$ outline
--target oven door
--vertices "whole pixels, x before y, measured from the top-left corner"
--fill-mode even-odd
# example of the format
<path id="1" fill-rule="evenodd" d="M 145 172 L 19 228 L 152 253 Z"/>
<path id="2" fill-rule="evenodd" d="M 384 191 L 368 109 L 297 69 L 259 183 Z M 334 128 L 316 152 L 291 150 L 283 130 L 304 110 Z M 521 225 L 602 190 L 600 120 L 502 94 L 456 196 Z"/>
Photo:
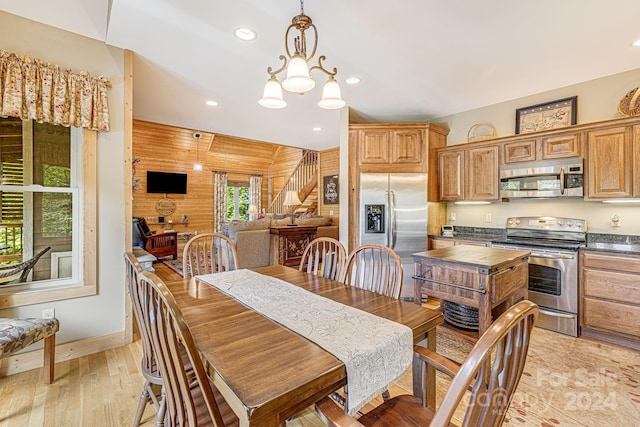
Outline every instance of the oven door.
<path id="1" fill-rule="evenodd" d="M 534 248 L 504 244 L 496 244 L 492 246 L 501 248 L 527 250 L 531 252 L 529 259 L 529 276 L 528 299 L 540 306 L 540 315 L 536 326 L 573 336 L 577 336 L 578 293 L 577 286 L 578 265 L 577 252 Z"/>
<path id="2" fill-rule="evenodd" d="M 529 260 L 529 299 L 536 303 L 540 306 L 571 313 L 577 313 L 578 309 L 577 273 L 577 252 L 564 252 L 531 250 Z"/>

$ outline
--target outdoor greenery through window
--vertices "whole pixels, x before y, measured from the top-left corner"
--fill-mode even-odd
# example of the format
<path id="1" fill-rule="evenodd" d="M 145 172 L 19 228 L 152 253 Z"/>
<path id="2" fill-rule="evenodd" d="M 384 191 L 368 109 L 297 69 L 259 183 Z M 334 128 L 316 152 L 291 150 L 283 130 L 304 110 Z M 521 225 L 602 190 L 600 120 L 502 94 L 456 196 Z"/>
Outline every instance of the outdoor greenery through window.
<path id="1" fill-rule="evenodd" d="M 249 216 L 247 212 L 249 205 L 249 188 L 248 183 L 242 182 L 228 182 L 227 187 L 227 222 L 230 222 L 234 220 L 248 220 Z"/>
<path id="2" fill-rule="evenodd" d="M 74 235 L 74 230 L 79 230 L 79 191 L 74 187 L 72 171 L 81 167 L 81 163 L 77 162 L 81 144 L 74 148 L 72 144 L 72 132 L 70 128 L 11 118 L 0 118 L 0 199 L 2 203 L 0 222 L 0 285 L 18 284 L 24 281 L 40 281 L 52 279 L 71 279 L 74 274 L 72 259 L 74 247 L 78 248 L 78 236 Z M 33 258 L 43 251 L 43 255 L 34 264 L 27 277 L 5 276 L 3 272 L 12 271 L 13 266 L 29 265 Z M 75 268 L 76 281 L 79 269 Z"/>

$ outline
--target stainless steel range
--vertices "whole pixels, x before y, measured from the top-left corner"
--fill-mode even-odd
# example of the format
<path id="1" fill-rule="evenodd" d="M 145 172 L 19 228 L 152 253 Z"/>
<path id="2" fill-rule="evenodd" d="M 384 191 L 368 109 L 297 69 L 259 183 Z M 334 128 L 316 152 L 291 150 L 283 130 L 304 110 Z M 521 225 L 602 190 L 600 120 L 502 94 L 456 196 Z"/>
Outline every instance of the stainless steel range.
<path id="1" fill-rule="evenodd" d="M 585 245 L 587 222 L 581 219 L 548 217 L 513 217 L 506 220 L 506 239 L 493 241 L 493 247 L 528 250 L 531 254 L 529 261 L 529 299 L 540 306 L 540 314 L 537 326 L 572 336 L 577 336 L 578 328 L 578 250 Z"/>

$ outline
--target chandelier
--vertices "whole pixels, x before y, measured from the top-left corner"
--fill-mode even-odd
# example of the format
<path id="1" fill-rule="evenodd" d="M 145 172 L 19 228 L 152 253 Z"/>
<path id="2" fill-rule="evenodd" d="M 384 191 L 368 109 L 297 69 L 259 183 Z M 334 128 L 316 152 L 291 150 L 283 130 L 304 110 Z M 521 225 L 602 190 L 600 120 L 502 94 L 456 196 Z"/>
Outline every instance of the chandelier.
<path id="1" fill-rule="evenodd" d="M 284 62 L 281 68 L 274 71 L 270 66 L 267 70 L 270 77 L 265 86 L 263 96 L 259 101 L 260 105 L 269 108 L 282 108 L 287 105 L 282 96 L 282 88 L 291 92 L 303 94 L 314 88 L 315 82 L 311 77 L 311 73 L 316 69 L 328 75 L 328 79 L 324 86 L 321 99 L 318 103 L 319 107 L 326 109 L 335 109 L 343 107 L 345 103 L 341 96 L 340 88 L 334 77 L 337 73 L 336 67 L 331 71 L 325 69 L 322 63 L 327 57 L 319 55 L 317 65 L 309 67 L 309 62 L 314 58 L 317 48 L 318 32 L 310 17 L 304 14 L 304 0 L 300 0 L 301 13 L 293 18 L 285 34 L 285 46 L 286 56 L 281 54 L 278 58 Z M 313 29 L 313 47 L 307 56 L 307 43 L 305 31 Z M 293 36 L 294 53 L 291 55 L 290 42 L 290 32 L 295 29 L 300 35 Z M 286 76 L 281 85 L 276 76 L 286 69 Z"/>

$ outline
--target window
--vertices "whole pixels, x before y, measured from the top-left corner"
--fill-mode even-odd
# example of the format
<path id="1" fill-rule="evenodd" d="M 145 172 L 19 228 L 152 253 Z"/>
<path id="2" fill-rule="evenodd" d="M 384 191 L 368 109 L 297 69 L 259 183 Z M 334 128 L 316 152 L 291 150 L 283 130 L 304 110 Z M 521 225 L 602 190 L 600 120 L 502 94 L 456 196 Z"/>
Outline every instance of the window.
<path id="1" fill-rule="evenodd" d="M 246 182 L 227 182 L 227 216 L 226 221 L 229 222 L 235 220 L 248 220 L 249 216 L 247 212 L 249 205 L 249 184 Z"/>
<path id="2" fill-rule="evenodd" d="M 36 262 L 26 281 L 21 282 L 14 276 L 0 280 L 0 295 L 11 295 L 11 298 L 0 298 L 0 308 L 30 304 L 85 295 L 94 294 L 96 289 L 95 248 L 95 156 L 97 133 L 90 131 L 10 118 L 0 118 L 0 199 L 2 206 L 0 213 L 0 249 L 0 267 L 8 267 L 28 261 L 41 252 L 47 250 Z"/>

